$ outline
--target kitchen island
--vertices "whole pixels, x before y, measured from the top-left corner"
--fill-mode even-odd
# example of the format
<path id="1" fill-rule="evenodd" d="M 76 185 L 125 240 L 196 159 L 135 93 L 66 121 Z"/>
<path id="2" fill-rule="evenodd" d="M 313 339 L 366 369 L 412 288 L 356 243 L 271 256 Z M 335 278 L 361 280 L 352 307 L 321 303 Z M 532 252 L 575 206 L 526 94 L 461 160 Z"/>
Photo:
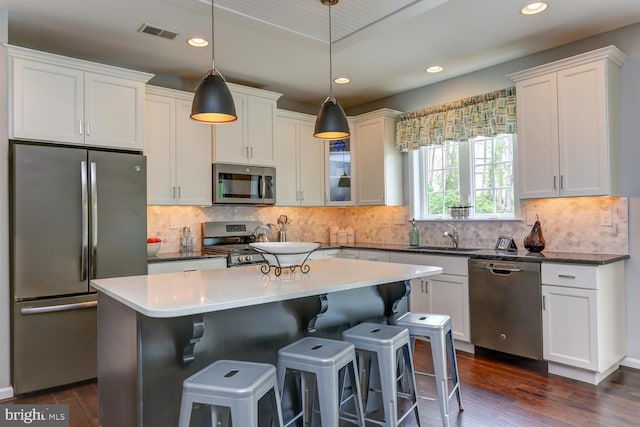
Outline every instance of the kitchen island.
<path id="1" fill-rule="evenodd" d="M 411 279 L 438 274 L 443 270 L 437 267 L 334 258 L 309 261 L 310 271 L 304 275 L 299 269 L 292 273 L 286 268 L 278 278 L 273 273 L 262 274 L 257 266 L 93 280 L 92 285 L 98 292 L 98 376 L 100 425 L 104 427 L 152 426 L 157 427 L 177 425 L 182 383 L 184 379 L 216 360 L 224 358 L 275 363 L 278 349 L 306 335 L 340 338 L 342 330 L 363 321 L 388 321 L 407 311 Z"/>

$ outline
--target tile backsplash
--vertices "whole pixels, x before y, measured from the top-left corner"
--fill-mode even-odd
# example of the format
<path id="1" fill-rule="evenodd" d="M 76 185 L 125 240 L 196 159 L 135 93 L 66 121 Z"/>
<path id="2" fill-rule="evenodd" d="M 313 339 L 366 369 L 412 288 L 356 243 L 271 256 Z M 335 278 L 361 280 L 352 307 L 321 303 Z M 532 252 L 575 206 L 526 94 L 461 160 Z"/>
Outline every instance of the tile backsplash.
<path id="1" fill-rule="evenodd" d="M 449 222 L 458 228 L 460 246 L 487 248 L 492 248 L 499 235 L 513 236 L 519 248 L 524 249 L 522 242 L 533 226 L 525 224 L 527 216 L 539 216 L 547 250 L 595 253 L 628 253 L 628 199 L 620 197 L 581 197 L 575 198 L 521 200 L 520 208 L 522 220 L 497 221 L 457 220 L 427 221 L 417 223 L 420 233 L 420 244 L 444 246 L 451 244 L 441 236 Z M 148 206 L 147 211 L 148 221 L 148 236 L 160 236 L 163 241 L 161 252 L 179 252 L 181 231 L 184 226 L 190 226 L 194 236 L 194 249 L 199 251 L 201 243 L 201 223 L 208 221 L 241 220 L 253 220 L 268 224 L 275 224 L 279 215 L 287 215 L 293 223 L 287 228 L 287 240 L 292 241 L 329 241 L 329 226 L 336 225 L 343 227 L 352 226 L 355 230 L 355 241 L 369 243 L 409 244 L 410 219 L 407 207 L 320 207 L 316 208 L 300 207 L 257 207 L 235 206 L 196 207 L 186 206 Z M 403 218 L 407 221 L 399 226 L 395 224 L 397 218 Z"/>

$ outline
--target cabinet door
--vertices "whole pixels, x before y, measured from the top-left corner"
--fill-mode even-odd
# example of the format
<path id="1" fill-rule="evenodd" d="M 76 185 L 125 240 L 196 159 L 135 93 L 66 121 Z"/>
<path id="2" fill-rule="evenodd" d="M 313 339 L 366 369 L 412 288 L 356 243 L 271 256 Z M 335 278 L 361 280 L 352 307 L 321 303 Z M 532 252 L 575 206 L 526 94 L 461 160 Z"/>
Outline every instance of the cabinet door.
<path id="1" fill-rule="evenodd" d="M 385 205 L 385 187 L 384 166 L 385 162 L 384 143 L 384 118 L 375 118 L 356 124 L 357 157 L 358 167 L 356 176 L 357 182 L 357 205 Z"/>
<path id="2" fill-rule="evenodd" d="M 84 72 L 17 58 L 13 58 L 13 86 L 12 135 L 16 138 L 62 142 L 80 144 L 84 144 L 84 112 Z"/>
<path id="3" fill-rule="evenodd" d="M 92 73 L 85 73 L 85 143 L 96 146 L 137 150 L 142 150 L 144 146 L 144 111 L 145 87 L 144 83 L 129 80 L 122 78 Z"/>
<path id="4" fill-rule="evenodd" d="M 562 363 L 568 365 L 593 370 L 598 370 L 597 349 L 597 291 L 573 288 L 542 285 L 543 303 L 543 352 L 545 360 Z"/>
<path id="5" fill-rule="evenodd" d="M 468 277 L 457 276 L 441 274 L 426 279 L 426 294 L 425 299 L 427 308 L 426 313 L 448 314 L 451 318 L 454 339 L 470 342 L 469 305 Z"/>
<path id="6" fill-rule="evenodd" d="M 226 162 L 240 164 L 248 163 L 247 130 L 247 95 L 232 92 L 238 118 L 236 122 L 215 126 L 215 162 Z"/>
<path id="7" fill-rule="evenodd" d="M 154 95 L 147 95 L 145 103 L 145 144 L 144 153 L 147 157 L 147 205 L 174 205 L 176 201 L 176 184 L 175 180 L 176 174 L 175 145 L 175 100 L 169 97 Z"/>
<path id="8" fill-rule="evenodd" d="M 300 205 L 298 187 L 298 170 L 299 166 L 298 161 L 297 145 L 298 123 L 296 119 L 285 117 L 278 117 L 276 120 L 276 137 L 275 141 L 276 153 L 276 204 L 279 206 L 295 206 Z"/>
<path id="9" fill-rule="evenodd" d="M 558 116 L 556 73 L 552 73 L 518 82 L 516 86 L 517 93 L 518 159 L 519 197 L 524 198 L 534 198 L 557 197 L 559 188 L 558 131 L 557 114 Z"/>
<path id="10" fill-rule="evenodd" d="M 177 204 L 182 205 L 202 205 L 207 206 L 212 204 L 212 151 L 211 146 L 212 126 L 191 120 L 189 116 L 191 111 L 191 101 L 178 99 L 176 103 L 176 164 Z"/>
<path id="11" fill-rule="evenodd" d="M 324 153 L 326 141 L 321 140 L 313 137 L 314 127 L 314 122 L 299 121 L 298 134 L 298 155 L 299 165 L 298 169 L 301 204 L 304 206 L 324 206 L 325 202 L 324 197 Z"/>
<path id="12" fill-rule="evenodd" d="M 416 313 L 426 313 L 430 311 L 429 306 L 428 295 L 426 291 L 427 280 L 422 278 L 411 279 L 411 292 L 409 298 L 410 301 L 409 308 L 410 311 Z"/>
<path id="13" fill-rule="evenodd" d="M 247 101 L 247 142 L 249 162 L 252 164 L 270 166 L 274 165 L 274 125 L 276 106 L 276 102 L 270 99 L 253 96 L 248 96 Z"/>
<path id="14" fill-rule="evenodd" d="M 560 153 L 561 194 L 565 196 L 582 196 L 603 195 L 608 193 L 609 183 L 608 157 L 609 149 L 607 118 L 607 103 L 605 63 L 602 61 L 568 68 L 557 73 Z"/>

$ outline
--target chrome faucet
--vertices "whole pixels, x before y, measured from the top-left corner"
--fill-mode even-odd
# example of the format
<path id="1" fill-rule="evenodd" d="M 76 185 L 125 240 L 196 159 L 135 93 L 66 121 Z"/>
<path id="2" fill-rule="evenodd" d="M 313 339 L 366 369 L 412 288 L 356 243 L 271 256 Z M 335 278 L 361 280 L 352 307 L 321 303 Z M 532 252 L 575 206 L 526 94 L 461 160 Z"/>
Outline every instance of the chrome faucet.
<path id="1" fill-rule="evenodd" d="M 447 223 L 446 225 L 452 229 L 452 232 L 448 231 L 444 231 L 442 235 L 443 238 L 448 238 L 452 240 L 453 244 L 453 248 L 457 248 L 458 246 L 458 232 L 456 227 L 452 225 Z"/>

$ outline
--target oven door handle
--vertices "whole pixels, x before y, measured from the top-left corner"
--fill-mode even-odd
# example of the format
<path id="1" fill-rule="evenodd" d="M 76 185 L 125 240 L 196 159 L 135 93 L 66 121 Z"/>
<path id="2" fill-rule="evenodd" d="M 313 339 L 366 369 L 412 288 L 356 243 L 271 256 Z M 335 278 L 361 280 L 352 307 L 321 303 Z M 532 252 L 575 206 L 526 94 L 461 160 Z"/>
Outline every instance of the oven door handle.
<path id="1" fill-rule="evenodd" d="M 258 197 L 259 199 L 263 199 L 264 189 L 265 191 L 264 185 L 265 187 L 265 181 L 263 175 L 260 175 L 258 179 Z"/>

